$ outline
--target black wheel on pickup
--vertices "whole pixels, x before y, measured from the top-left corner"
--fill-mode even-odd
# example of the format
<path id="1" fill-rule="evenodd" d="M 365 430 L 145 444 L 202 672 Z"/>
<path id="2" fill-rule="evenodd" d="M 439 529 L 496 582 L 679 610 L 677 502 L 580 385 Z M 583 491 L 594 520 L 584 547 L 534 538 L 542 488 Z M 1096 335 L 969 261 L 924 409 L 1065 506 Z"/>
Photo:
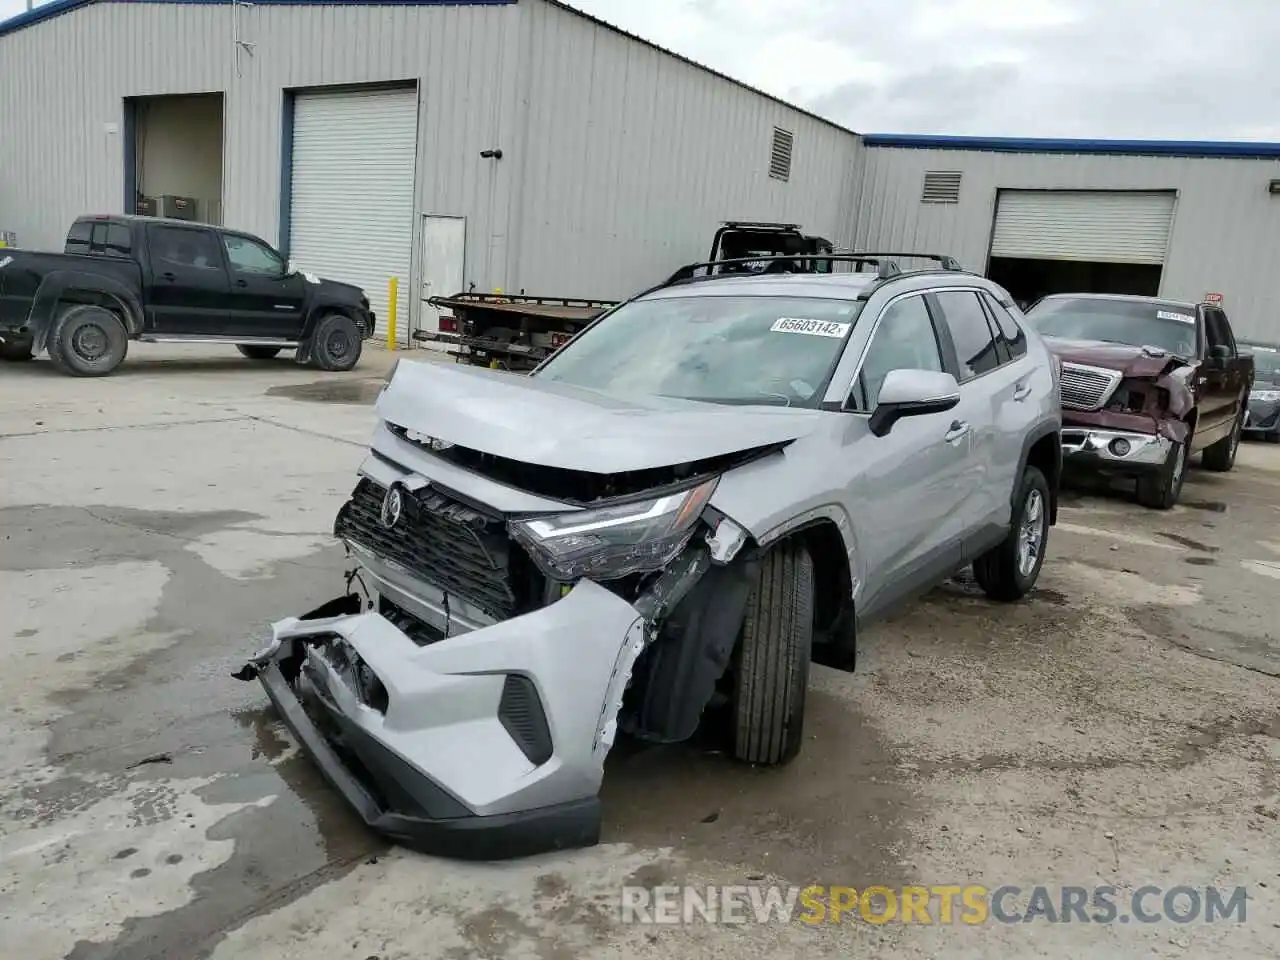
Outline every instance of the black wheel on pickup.
<path id="1" fill-rule="evenodd" d="M 283 348 L 266 346 L 252 345 L 237 345 L 237 349 L 245 358 L 256 360 L 269 360 L 274 358 L 280 353 Z"/>
<path id="2" fill-rule="evenodd" d="M 1205 469 L 1217 472 L 1227 472 L 1233 469 L 1243 427 L 1243 415 L 1236 417 L 1230 434 L 1205 449 L 1202 456 L 1202 463 Z"/>
<path id="3" fill-rule="evenodd" d="M 1142 505 L 1152 509 L 1169 510 L 1178 502 L 1185 479 L 1188 449 L 1190 444 L 1190 435 L 1183 443 L 1175 442 L 1164 464 L 1158 472 L 1137 478 L 1136 499 Z"/>
<path id="4" fill-rule="evenodd" d="M 1013 602 L 1025 596 L 1034 586 L 1043 564 L 1048 540 L 1051 502 L 1048 484 L 1043 472 L 1035 466 L 1027 465 L 1024 470 L 1013 504 L 1009 533 L 1004 541 L 977 559 L 973 564 L 974 576 L 989 598 L 1003 602 Z"/>
<path id="5" fill-rule="evenodd" d="M 762 560 L 760 579 L 747 601 L 733 691 L 733 721 L 734 755 L 740 760 L 755 764 L 784 765 L 796 757 L 802 745 L 804 713 L 813 637 L 814 571 L 811 556 L 801 542 L 786 542 L 772 549 Z"/>
<path id="6" fill-rule="evenodd" d="M 358 362 L 362 352 L 363 341 L 360 328 L 349 317 L 339 314 L 331 314 L 321 318 L 314 331 L 311 355 L 316 366 L 327 371 L 346 371 L 352 369 Z"/>
<path id="7" fill-rule="evenodd" d="M 31 360 L 34 354 L 32 341 L 29 337 L 19 339 L 8 339 L 0 344 L 0 361 L 11 362 L 20 362 Z"/>
<path id="8" fill-rule="evenodd" d="M 118 316 L 102 306 L 94 305 L 81 305 L 71 307 L 59 317 L 49 335 L 47 347 L 50 359 L 61 372 L 80 377 L 99 377 L 111 374 L 126 357 L 128 349 L 128 336 L 125 326 Z"/>

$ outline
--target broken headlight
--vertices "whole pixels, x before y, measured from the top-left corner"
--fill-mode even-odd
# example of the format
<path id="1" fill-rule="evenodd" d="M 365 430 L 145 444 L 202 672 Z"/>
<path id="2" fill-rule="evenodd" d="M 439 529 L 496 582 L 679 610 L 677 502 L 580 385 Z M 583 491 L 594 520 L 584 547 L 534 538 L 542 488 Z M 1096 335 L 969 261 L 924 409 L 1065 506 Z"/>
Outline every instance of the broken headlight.
<path id="1" fill-rule="evenodd" d="M 671 562 L 691 539 L 698 518 L 716 486 L 716 478 L 692 488 L 658 497 L 574 512 L 514 521 L 509 525 L 513 537 L 526 548 L 544 573 L 557 580 L 569 582 L 584 578 L 608 580 L 661 569 Z"/>

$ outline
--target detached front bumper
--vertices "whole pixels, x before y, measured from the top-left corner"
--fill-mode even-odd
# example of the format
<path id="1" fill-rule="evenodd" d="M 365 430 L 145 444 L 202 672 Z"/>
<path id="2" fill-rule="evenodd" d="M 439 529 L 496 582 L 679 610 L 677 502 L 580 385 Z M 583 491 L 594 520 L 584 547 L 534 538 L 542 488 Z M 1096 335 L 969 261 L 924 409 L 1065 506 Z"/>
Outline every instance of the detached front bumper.
<path id="1" fill-rule="evenodd" d="M 258 678 L 293 734 L 328 779 L 372 829 L 424 853 L 474 860 L 497 860 L 598 843 L 601 816 L 598 793 L 627 681 L 646 640 L 645 622 L 635 608 L 604 588 L 585 580 L 560 600 L 535 612 L 421 647 L 376 611 L 360 611 L 358 597 L 341 598 L 304 617 L 275 622 L 270 643 L 252 659 L 240 679 Z"/>
<path id="2" fill-rule="evenodd" d="M 1112 475 L 1135 476 L 1156 472 L 1164 467 L 1173 445 L 1169 438 L 1152 434 L 1087 427 L 1064 426 L 1062 432 L 1064 467 Z"/>

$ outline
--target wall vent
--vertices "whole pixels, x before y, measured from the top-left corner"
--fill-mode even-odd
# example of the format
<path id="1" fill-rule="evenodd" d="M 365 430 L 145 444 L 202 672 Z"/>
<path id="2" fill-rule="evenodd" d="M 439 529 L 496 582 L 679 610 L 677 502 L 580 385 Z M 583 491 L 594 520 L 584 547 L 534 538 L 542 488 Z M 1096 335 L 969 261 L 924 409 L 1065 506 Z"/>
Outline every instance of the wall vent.
<path id="1" fill-rule="evenodd" d="M 784 181 L 789 181 L 791 169 L 794 139 L 794 133 L 778 128 L 774 128 L 769 173 L 770 177 Z"/>
<path id="2" fill-rule="evenodd" d="M 925 173 L 921 201 L 928 203 L 958 203 L 962 176 L 961 171 L 930 171 Z"/>

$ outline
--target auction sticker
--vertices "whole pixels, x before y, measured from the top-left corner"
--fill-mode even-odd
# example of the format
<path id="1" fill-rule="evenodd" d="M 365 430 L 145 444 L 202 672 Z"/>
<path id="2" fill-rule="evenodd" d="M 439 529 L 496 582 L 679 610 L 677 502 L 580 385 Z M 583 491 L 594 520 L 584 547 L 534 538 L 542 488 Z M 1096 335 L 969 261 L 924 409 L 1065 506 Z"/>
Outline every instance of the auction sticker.
<path id="1" fill-rule="evenodd" d="M 1171 320 L 1193 324 L 1195 320 L 1194 316 L 1168 311 L 1158 311 L 1156 316 L 1160 319 Z"/>
<path id="2" fill-rule="evenodd" d="M 829 337 L 834 338 L 843 338 L 849 331 L 851 324 L 845 323 L 808 319 L 783 317 L 775 321 L 769 330 L 776 332 L 794 333 Z"/>

